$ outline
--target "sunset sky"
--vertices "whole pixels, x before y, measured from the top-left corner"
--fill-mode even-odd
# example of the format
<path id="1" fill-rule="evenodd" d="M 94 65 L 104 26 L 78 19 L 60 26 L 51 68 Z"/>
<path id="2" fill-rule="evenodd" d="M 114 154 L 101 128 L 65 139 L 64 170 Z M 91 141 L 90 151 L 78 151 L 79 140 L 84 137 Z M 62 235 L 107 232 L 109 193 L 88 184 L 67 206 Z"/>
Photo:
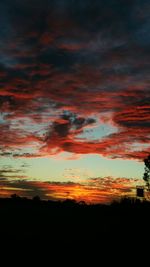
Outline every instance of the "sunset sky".
<path id="1" fill-rule="evenodd" d="M 25 0 L 0 0 L 0 7 L 0 146 L 0 197 L 10 196 L 13 192 L 21 196 L 31 197 L 38 195 L 44 199 L 61 200 L 68 198 L 87 201 L 88 203 L 109 202 L 114 199 L 126 195 L 134 195 L 136 186 L 143 183 L 142 179 L 144 168 L 143 159 L 150 153 L 150 90 L 149 86 L 150 52 L 150 2 L 146 0 Z"/>

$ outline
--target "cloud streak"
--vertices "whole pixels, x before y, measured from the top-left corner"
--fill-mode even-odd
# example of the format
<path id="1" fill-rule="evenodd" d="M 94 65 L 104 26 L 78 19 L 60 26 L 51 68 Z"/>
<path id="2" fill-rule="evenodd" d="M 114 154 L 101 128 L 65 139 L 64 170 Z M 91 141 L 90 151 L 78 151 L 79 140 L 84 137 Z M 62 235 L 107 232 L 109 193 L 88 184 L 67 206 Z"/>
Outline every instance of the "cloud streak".
<path id="1" fill-rule="evenodd" d="M 119 199 L 124 196 L 134 196 L 135 192 L 134 193 L 135 184 L 140 181 L 136 180 L 137 179 L 117 178 L 115 179 L 110 177 L 103 178 L 95 178 L 89 179 L 84 182 L 80 183 L 70 182 L 39 182 L 22 180 L 22 179 L 18 180 L 14 180 L 10 182 L 6 179 L 2 181 L 0 191 L 0 195 L 7 197 L 15 193 L 23 197 L 33 197 L 39 195 L 42 199 L 57 200 L 73 199 L 77 201 L 77 202 L 81 201 L 85 201 L 87 203 L 109 203 L 114 200 Z"/>
<path id="2" fill-rule="evenodd" d="M 148 14 L 149 2 L 145 0 L 129 1 L 93 1 L 52 1 L 46 0 L 41 5 L 41 1 L 12 1 L 8 0 L 1 3 L 0 14 L 2 29 L 0 36 L 0 108 L 1 112 L 0 119 L 0 156 L 12 155 L 16 157 L 43 157 L 59 153 L 64 151 L 76 154 L 98 154 L 112 158 L 134 159 L 141 160 L 148 154 L 150 144 L 149 125 L 150 118 L 149 63 L 149 18 Z M 116 128 L 117 132 L 98 138 L 93 141 L 88 138 L 88 133 L 84 138 L 84 131 L 88 128 L 97 127 L 103 123 Z"/>

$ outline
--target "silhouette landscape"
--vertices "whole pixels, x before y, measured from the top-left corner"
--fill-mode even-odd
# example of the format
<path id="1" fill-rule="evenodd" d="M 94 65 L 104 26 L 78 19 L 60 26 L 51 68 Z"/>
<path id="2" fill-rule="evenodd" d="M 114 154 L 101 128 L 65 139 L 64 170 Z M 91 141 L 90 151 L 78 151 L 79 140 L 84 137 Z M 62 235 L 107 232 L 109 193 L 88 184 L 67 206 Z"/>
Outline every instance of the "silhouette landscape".
<path id="1" fill-rule="evenodd" d="M 92 205 L 88 205 L 83 202 L 76 203 L 74 200 L 66 200 L 62 202 L 56 201 L 43 201 L 36 197 L 32 200 L 18 197 L 15 194 L 12 198 L 0 199 L 0 216 L 1 220 L 0 224 L 2 229 L 1 238 L 5 240 L 24 241 L 46 241 L 59 240 L 64 241 L 83 240 L 81 241 L 90 240 L 104 240 L 108 238 L 122 240 L 130 237 L 134 238 L 138 236 L 142 238 L 144 229 L 150 224 L 150 201 L 141 201 L 138 199 L 133 199 L 125 198 L 118 202 L 114 202 L 110 205 L 98 204 Z"/>

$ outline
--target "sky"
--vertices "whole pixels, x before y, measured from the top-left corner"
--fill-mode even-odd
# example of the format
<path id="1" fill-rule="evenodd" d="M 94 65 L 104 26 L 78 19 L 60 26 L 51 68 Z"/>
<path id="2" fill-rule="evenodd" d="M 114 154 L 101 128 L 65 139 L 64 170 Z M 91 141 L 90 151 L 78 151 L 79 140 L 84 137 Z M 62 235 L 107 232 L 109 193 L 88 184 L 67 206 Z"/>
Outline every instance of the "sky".
<path id="1" fill-rule="evenodd" d="M 108 203 L 115 199 L 127 195 L 134 196 L 136 186 L 143 183 L 142 179 L 144 168 L 143 160 L 150 152 L 150 91 L 149 87 L 150 37 L 150 4 L 148 0 L 42 0 L 0 0 L 0 7 L 0 157 L 0 197 L 5 197 L 15 193 L 24 197 L 32 197 L 38 194 L 42 199 L 61 200 L 68 198 L 89 203 Z"/>

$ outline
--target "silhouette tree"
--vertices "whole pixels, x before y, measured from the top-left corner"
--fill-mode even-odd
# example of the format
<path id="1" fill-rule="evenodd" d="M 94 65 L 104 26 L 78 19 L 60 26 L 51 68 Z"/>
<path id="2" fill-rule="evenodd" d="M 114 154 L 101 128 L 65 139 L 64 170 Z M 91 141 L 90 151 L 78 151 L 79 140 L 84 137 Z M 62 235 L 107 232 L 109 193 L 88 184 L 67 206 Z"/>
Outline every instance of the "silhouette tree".
<path id="1" fill-rule="evenodd" d="M 37 195 L 33 197 L 33 201 L 36 202 L 40 202 L 41 200 L 39 196 Z"/>
<path id="2" fill-rule="evenodd" d="M 143 174 L 143 179 L 146 183 L 146 185 L 149 191 L 150 189 L 150 154 L 148 157 L 144 159 L 145 169 L 144 176 Z"/>
<path id="3" fill-rule="evenodd" d="M 13 194 L 12 193 L 11 198 L 16 200 L 20 199 L 20 196 L 16 195 L 18 194 Z"/>

